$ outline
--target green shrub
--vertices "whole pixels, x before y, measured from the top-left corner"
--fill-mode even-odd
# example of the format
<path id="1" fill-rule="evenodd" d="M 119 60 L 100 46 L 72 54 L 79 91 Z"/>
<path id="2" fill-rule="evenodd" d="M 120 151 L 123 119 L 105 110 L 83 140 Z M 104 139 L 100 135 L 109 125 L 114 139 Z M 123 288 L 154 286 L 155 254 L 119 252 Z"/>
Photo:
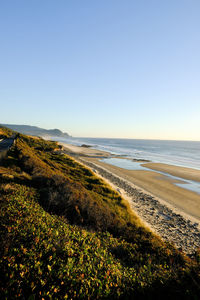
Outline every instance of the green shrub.
<path id="1" fill-rule="evenodd" d="M 198 299 L 200 282 L 199 252 L 193 260 L 186 257 L 172 246 L 163 242 L 156 236 L 142 227 L 140 220 L 133 214 L 123 198 L 89 170 L 68 157 L 54 153 L 54 147 L 58 145 L 46 142 L 19 135 L 15 147 L 4 162 L 4 166 L 0 167 L 0 217 L 0 299 L 96 299 L 102 298 L 107 299 L 169 299 Z"/>

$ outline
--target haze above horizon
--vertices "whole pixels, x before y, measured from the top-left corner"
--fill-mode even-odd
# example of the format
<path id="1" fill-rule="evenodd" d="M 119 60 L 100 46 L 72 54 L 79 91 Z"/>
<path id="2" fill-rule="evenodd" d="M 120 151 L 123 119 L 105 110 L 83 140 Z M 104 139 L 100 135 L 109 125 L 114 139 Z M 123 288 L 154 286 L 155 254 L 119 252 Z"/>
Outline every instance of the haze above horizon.
<path id="1" fill-rule="evenodd" d="M 50 0 L 38 1 L 13 0 L 0 2 L 1 47 L 0 52 L 0 96 L 1 114 L 0 123 L 33 125 L 48 129 L 56 127 L 73 136 L 174 140 L 200 140 L 200 20 L 199 15 L 200 1 L 173 0 L 165 1 L 154 0 L 150 1 L 115 0 L 89 1 L 54 1 Z"/>

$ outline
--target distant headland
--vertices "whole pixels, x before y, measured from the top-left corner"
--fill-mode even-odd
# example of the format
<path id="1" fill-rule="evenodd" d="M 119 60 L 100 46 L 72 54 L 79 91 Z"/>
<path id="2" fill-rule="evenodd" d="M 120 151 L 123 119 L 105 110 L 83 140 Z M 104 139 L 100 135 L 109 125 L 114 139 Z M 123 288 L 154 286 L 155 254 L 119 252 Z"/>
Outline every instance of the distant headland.
<path id="1" fill-rule="evenodd" d="M 35 136 L 46 137 L 50 136 L 63 137 L 69 137 L 71 136 L 67 133 L 65 133 L 58 129 L 44 129 L 36 126 L 24 125 L 6 124 L 0 124 L 3 126 L 11 129 L 15 131 L 19 132 L 23 134 Z"/>

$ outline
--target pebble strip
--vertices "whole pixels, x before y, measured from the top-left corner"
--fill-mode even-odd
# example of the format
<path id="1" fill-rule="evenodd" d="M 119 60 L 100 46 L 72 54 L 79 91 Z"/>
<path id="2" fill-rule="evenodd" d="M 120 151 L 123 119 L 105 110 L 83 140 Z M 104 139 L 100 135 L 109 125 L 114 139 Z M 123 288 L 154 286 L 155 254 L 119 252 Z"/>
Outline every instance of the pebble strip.
<path id="1" fill-rule="evenodd" d="M 115 185 L 125 193 L 131 199 L 131 203 L 132 208 L 139 216 L 143 220 L 150 225 L 153 230 L 166 241 L 173 243 L 178 249 L 184 251 L 186 254 L 191 255 L 200 247 L 200 231 L 198 226 L 199 224 L 192 221 L 175 212 L 171 209 L 152 196 L 143 192 L 136 188 L 129 182 L 97 165 L 79 158 L 78 160 L 89 167 L 94 171 L 98 172 L 101 176 L 108 180 Z"/>

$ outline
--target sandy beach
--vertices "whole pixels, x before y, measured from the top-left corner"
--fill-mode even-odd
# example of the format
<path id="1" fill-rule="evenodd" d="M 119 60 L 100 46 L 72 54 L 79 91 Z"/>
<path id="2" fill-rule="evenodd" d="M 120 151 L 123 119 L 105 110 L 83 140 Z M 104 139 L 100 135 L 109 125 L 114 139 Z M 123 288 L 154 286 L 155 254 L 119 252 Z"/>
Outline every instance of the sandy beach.
<path id="1" fill-rule="evenodd" d="M 61 144 L 64 146 L 65 152 L 89 167 L 108 181 L 122 194 L 128 199 L 133 209 L 149 226 L 153 230 L 165 239 L 174 243 L 178 247 L 189 253 L 193 250 L 200 246 L 200 195 L 194 192 L 177 186 L 173 183 L 181 182 L 181 178 L 199 181 L 200 171 L 193 169 L 157 163 L 147 163 L 143 164 L 149 170 L 127 170 L 101 161 L 102 158 L 108 158 L 113 156 L 109 153 L 85 147 L 74 146 L 66 144 Z M 164 172 L 180 178 L 179 181 L 156 172 L 157 171 Z"/>
<path id="2" fill-rule="evenodd" d="M 196 170 L 196 169 L 182 167 L 178 166 L 174 166 L 166 164 L 158 163 L 148 163 L 146 164 L 142 164 L 142 167 L 143 166 L 150 169 L 167 173 L 181 178 L 186 179 L 192 180 L 200 182 L 200 170 Z"/>
<path id="3" fill-rule="evenodd" d="M 69 144 L 59 142 L 61 143 L 58 143 L 65 147 L 65 149 L 69 155 L 71 153 L 72 155 L 77 154 L 78 156 L 91 157 L 101 158 L 104 157 L 109 157 L 112 155 L 109 153 L 104 151 L 98 150 L 88 147 L 81 146 L 77 146 Z"/>
<path id="4" fill-rule="evenodd" d="M 160 174 L 153 171 L 132 170 L 128 170 L 124 169 L 102 162 L 97 159 L 93 158 L 87 158 L 87 161 L 93 162 L 98 165 L 103 167 L 114 174 L 123 178 L 145 191 L 146 191 L 155 196 L 164 200 L 175 207 L 179 209 L 185 213 L 192 216 L 196 218 L 200 221 L 200 195 L 192 191 L 174 185 L 174 183 L 179 182 L 178 180 L 174 180 L 169 177 Z"/>
<path id="5" fill-rule="evenodd" d="M 183 212 L 196 218 L 200 221 L 200 195 L 192 191 L 174 185 L 174 183 L 178 182 L 182 183 L 181 178 L 186 179 L 200 181 L 200 170 L 196 170 L 194 169 L 181 167 L 158 163 L 147 163 L 141 165 L 150 169 L 150 171 L 134 170 L 128 170 L 111 165 L 99 160 L 103 157 L 108 157 L 112 155 L 107 152 L 102 151 L 89 148 L 82 147 L 65 144 L 66 149 L 70 150 L 71 154 L 76 154 L 85 158 L 83 159 L 89 162 L 92 162 L 106 169 L 114 174 L 123 178 L 127 180 L 133 184 L 150 193 L 155 196 L 164 200 L 175 207 L 183 211 Z M 156 170 L 170 174 L 174 176 L 180 177 L 180 181 L 172 179 L 171 178 L 156 172 Z"/>

